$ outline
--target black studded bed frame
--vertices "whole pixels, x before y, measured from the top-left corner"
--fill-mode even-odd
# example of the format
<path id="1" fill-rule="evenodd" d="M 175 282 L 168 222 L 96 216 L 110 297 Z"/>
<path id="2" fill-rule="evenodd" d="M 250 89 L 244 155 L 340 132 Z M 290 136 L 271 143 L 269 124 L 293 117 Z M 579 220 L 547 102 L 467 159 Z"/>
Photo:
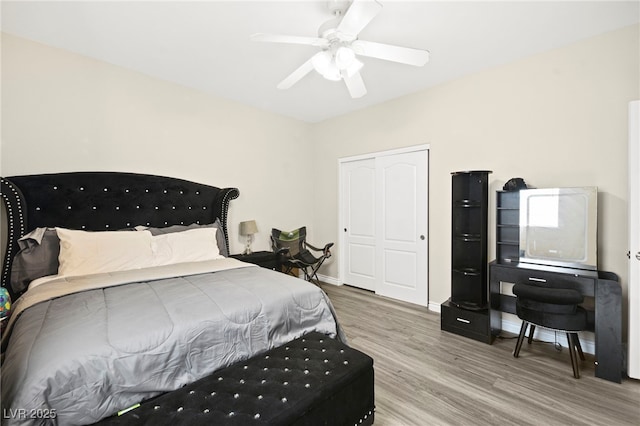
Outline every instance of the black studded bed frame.
<path id="1" fill-rule="evenodd" d="M 112 172 L 71 172 L 61 173 L 17 176 L 0 178 L 0 190 L 6 208 L 7 230 L 7 246 L 2 268 L 1 285 L 7 288 L 13 297 L 17 297 L 9 284 L 9 279 L 12 261 L 18 249 L 17 239 L 38 227 L 60 227 L 92 231 L 124 229 L 138 225 L 161 227 L 179 224 L 188 225 L 194 223 L 206 224 L 215 222 L 216 217 L 220 219 L 228 249 L 227 215 L 230 201 L 240 196 L 237 188 L 221 188 L 170 177 L 132 173 Z"/>

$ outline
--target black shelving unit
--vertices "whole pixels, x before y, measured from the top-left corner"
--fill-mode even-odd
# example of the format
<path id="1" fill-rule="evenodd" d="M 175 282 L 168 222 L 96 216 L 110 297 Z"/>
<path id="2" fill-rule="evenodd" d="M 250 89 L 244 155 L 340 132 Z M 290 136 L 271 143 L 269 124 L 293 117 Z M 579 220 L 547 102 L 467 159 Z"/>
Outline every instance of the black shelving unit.
<path id="1" fill-rule="evenodd" d="M 499 263 L 515 263 L 519 261 L 519 209 L 520 191 L 496 191 L 496 261 Z"/>
<path id="2" fill-rule="evenodd" d="M 491 170 L 452 172 L 452 220 L 451 243 L 451 298 L 441 305 L 441 329 L 489 343 L 493 340 L 489 325 L 488 292 L 487 232 L 488 216 L 488 178 Z"/>

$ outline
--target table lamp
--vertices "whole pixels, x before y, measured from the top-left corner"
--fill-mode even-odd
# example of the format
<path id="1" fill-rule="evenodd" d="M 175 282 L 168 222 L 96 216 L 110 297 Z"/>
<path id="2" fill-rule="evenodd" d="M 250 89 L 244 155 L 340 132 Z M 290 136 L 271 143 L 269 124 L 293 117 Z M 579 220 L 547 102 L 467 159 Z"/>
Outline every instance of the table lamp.
<path id="1" fill-rule="evenodd" d="M 243 254 L 247 255 L 252 253 L 251 246 L 253 239 L 253 235 L 258 232 L 257 225 L 255 220 L 251 220 L 247 221 L 240 222 L 240 234 L 247 237 L 246 243 L 245 250 Z"/>

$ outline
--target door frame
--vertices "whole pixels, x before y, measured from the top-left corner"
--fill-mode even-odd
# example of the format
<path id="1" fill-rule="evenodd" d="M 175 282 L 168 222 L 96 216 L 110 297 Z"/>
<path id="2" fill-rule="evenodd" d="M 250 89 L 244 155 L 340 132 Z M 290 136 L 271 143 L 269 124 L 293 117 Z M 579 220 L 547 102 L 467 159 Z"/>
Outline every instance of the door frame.
<path id="1" fill-rule="evenodd" d="M 345 226 L 343 199 L 344 199 L 342 176 L 342 164 L 344 163 L 369 159 L 374 159 L 378 157 L 421 151 L 427 151 L 427 228 L 426 232 L 427 248 L 427 257 L 426 261 L 427 271 L 429 271 L 429 180 L 430 143 L 418 145 L 362 154 L 351 156 L 338 158 L 338 228 L 337 230 L 338 234 L 336 239 L 339 243 L 340 248 L 339 253 L 338 285 L 344 285 L 345 269 L 346 262 L 345 237 L 343 230 Z M 429 298 L 429 277 L 427 273 L 427 305 Z"/>
<path id="2" fill-rule="evenodd" d="M 628 229 L 629 235 L 628 294 L 628 323 L 627 372 L 629 377 L 640 380 L 640 362 L 637 358 L 640 354 L 640 307 L 638 303 L 640 299 L 640 258 L 635 257 L 640 253 L 640 241 L 638 236 L 640 232 L 640 225 L 638 218 L 640 211 L 640 200 L 638 196 L 640 181 L 640 118 L 640 100 L 629 102 L 629 194 Z"/>

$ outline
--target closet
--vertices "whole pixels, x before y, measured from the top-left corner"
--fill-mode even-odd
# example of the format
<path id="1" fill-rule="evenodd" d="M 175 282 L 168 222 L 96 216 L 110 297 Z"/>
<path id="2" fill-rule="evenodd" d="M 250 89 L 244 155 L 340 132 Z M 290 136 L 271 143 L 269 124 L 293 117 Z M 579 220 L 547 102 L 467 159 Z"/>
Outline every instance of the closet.
<path id="1" fill-rule="evenodd" d="M 427 263 L 428 240 L 427 236 L 428 164 L 428 147 L 421 146 L 339 159 L 340 177 L 340 275 L 342 283 L 369 290 L 385 296 L 425 306 L 428 304 L 427 277 Z"/>

